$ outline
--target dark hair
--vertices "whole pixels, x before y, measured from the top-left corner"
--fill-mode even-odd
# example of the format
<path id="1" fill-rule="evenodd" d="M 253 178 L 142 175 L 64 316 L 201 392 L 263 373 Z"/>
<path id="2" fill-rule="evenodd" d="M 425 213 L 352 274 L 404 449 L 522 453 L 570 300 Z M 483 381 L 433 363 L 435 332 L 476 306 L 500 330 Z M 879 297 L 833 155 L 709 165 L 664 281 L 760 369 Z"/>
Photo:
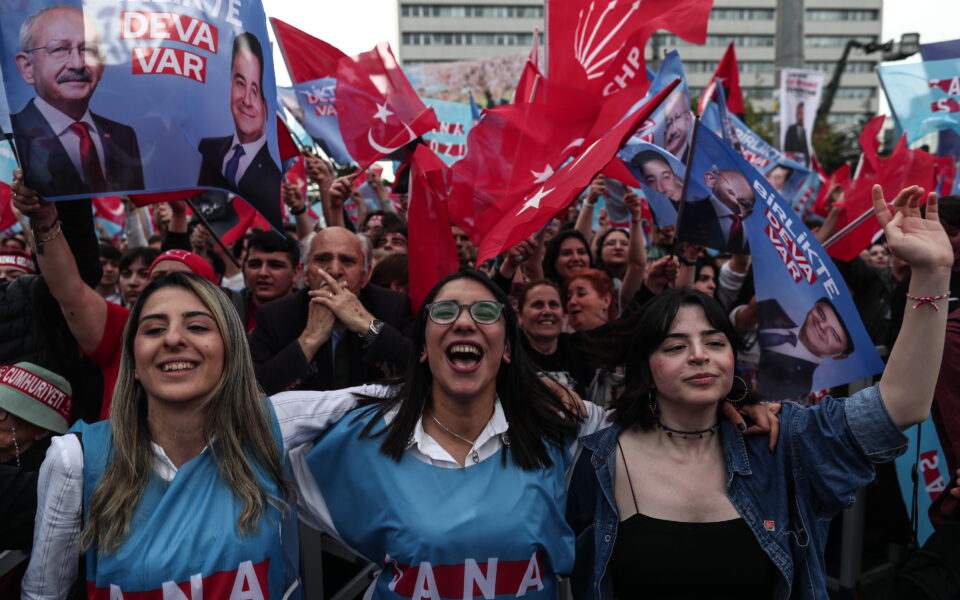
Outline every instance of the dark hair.
<path id="1" fill-rule="evenodd" d="M 163 236 L 159 234 L 153 234 L 147 240 L 148 244 L 161 243 L 161 245 L 164 240 Z"/>
<path id="2" fill-rule="evenodd" d="M 593 267 L 607 273 L 608 276 L 613 277 L 622 277 L 623 273 L 618 274 L 610 272 L 609 268 L 604 262 L 602 256 L 603 246 L 608 236 L 615 232 L 623 233 L 629 241 L 631 237 L 628 230 L 621 228 L 609 228 L 602 233 L 597 240 L 596 251 L 593 261 Z"/>
<path id="3" fill-rule="evenodd" d="M 582 243 L 587 252 L 588 261 L 590 258 L 590 247 L 588 242 L 584 236 L 579 231 L 572 229 L 566 229 L 558 232 L 551 240 L 547 246 L 544 259 L 543 266 L 544 276 L 558 283 L 562 282 L 556 270 L 556 262 L 559 256 L 561 247 L 564 241 L 570 238 L 576 238 Z M 592 266 L 592 262 L 587 266 Z"/>
<path id="4" fill-rule="evenodd" d="M 696 283 L 699 277 L 701 272 L 704 267 L 709 267 L 713 269 L 715 281 L 719 287 L 719 276 L 720 270 L 715 259 L 708 255 L 701 255 L 696 259 L 695 264 L 694 282 Z"/>
<path id="5" fill-rule="evenodd" d="M 403 222 L 395 213 L 389 211 L 379 210 L 376 210 L 367 212 L 361 224 L 361 229 L 367 226 L 371 218 L 375 216 L 381 216 L 381 226 L 383 231 L 398 232 L 404 227 Z"/>
<path id="6" fill-rule="evenodd" d="M 264 99 L 263 84 L 264 57 L 262 48 L 260 43 L 256 36 L 248 32 L 244 32 L 237 35 L 234 39 L 232 50 L 231 65 L 231 71 L 235 60 L 239 52 L 243 50 L 249 51 L 257 58 L 259 66 L 259 79 L 258 83 L 261 99 Z"/>
<path id="7" fill-rule="evenodd" d="M 509 427 L 510 444 L 502 449 L 504 465 L 508 454 L 521 469 L 532 470 L 550 467 L 553 463 L 547 449 L 547 443 L 559 447 L 571 436 L 576 434 L 576 418 L 537 376 L 537 370 L 525 353 L 516 313 L 507 308 L 502 313 L 511 360 L 500 365 L 496 380 L 496 391 Z M 411 354 L 406 372 L 408 376 L 392 398 L 362 398 L 359 419 L 373 411 L 375 416 L 363 429 L 361 437 L 384 437 L 379 451 L 398 462 L 402 458 L 411 436 L 424 411 L 430 406 L 430 394 L 433 377 L 428 364 L 419 361 L 418 357 L 425 346 L 428 306 L 448 282 L 461 279 L 473 280 L 486 288 L 497 301 L 509 307 L 509 299 L 491 280 L 481 273 L 469 270 L 447 276 L 434 286 L 427 295 L 416 316 L 413 337 L 415 352 Z M 383 421 L 383 415 L 397 407 L 396 416 L 390 423 L 374 431 Z"/>
<path id="8" fill-rule="evenodd" d="M 213 270 L 217 282 L 221 282 L 226 270 L 226 262 L 220 255 L 218 252 L 209 252 L 207 256 L 207 260 L 210 264 Z"/>
<path id="9" fill-rule="evenodd" d="M 842 317 L 840 312 L 831 300 L 826 296 L 825 296 L 818 299 L 814 304 L 814 306 L 819 303 L 828 305 L 835 314 L 839 323 L 845 334 L 847 339 L 847 343 L 842 353 L 843 356 L 848 356 L 853 353 L 855 348 L 853 338 Z"/>
<path id="10" fill-rule="evenodd" d="M 603 356 L 609 364 L 623 364 L 627 367 L 623 392 L 611 402 L 610 407 L 613 411 L 611 418 L 617 424 L 625 428 L 637 425 L 646 430 L 652 429 L 656 422 L 649 409 L 649 393 L 654 390 L 653 376 L 648 360 L 664 340 L 681 306 L 698 306 L 702 308 L 708 322 L 727 337 L 735 354 L 745 346 L 721 305 L 713 298 L 694 289 L 681 287 L 667 290 L 653 297 L 638 311 L 631 313 L 612 323 L 605 333 L 604 340 L 596 340 L 591 350 Z M 747 394 L 746 403 L 754 403 L 758 399 L 752 392 Z"/>
<path id="11" fill-rule="evenodd" d="M 960 196 L 956 195 L 940 197 L 938 203 L 938 214 L 941 222 L 945 223 L 954 227 L 960 227 Z"/>
<path id="12" fill-rule="evenodd" d="M 119 261 L 122 255 L 122 254 L 118 248 L 112 244 L 101 242 L 99 245 L 99 257 L 111 260 Z"/>
<path id="13" fill-rule="evenodd" d="M 565 310 L 565 295 L 558 284 L 552 280 L 546 279 L 545 278 L 532 281 L 523 286 L 518 296 L 517 310 L 521 312 L 526 303 L 529 292 L 536 287 L 545 286 L 551 287 L 556 291 Z"/>
<path id="14" fill-rule="evenodd" d="M 121 271 L 128 268 L 140 258 L 146 267 L 150 266 L 160 253 L 160 251 L 149 246 L 129 248 L 120 258 L 119 263 L 119 268 Z"/>
<path id="15" fill-rule="evenodd" d="M 640 169 L 648 162 L 658 161 L 664 163 L 673 173 L 673 167 L 665 156 L 659 152 L 651 149 L 647 149 L 637 153 L 630 159 L 630 164 Z"/>
<path id="16" fill-rule="evenodd" d="M 283 252 L 289 260 L 292 268 L 295 268 L 300 262 L 300 257 L 299 246 L 296 240 L 289 237 L 285 238 L 276 232 L 272 231 L 257 231 L 250 238 L 247 247 L 247 255 L 244 261 L 244 265 L 249 258 L 251 251 L 255 249 L 267 253 Z"/>
<path id="17" fill-rule="evenodd" d="M 398 284 L 405 289 L 409 286 L 408 254 L 398 253 L 391 253 L 378 261 L 372 271 L 370 279 L 370 283 L 386 288 L 390 288 L 392 284 Z"/>

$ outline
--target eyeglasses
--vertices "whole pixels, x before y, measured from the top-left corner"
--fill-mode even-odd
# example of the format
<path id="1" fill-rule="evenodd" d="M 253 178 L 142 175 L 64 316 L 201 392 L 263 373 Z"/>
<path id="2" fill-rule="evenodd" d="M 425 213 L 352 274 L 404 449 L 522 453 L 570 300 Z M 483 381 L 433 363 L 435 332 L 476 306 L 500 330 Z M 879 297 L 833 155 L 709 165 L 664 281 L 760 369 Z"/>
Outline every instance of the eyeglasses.
<path id="1" fill-rule="evenodd" d="M 98 62 L 101 57 L 99 47 L 95 44 L 80 43 L 76 45 L 70 45 L 69 43 L 60 41 L 54 41 L 47 45 L 27 50 L 28 53 L 40 50 L 45 50 L 49 56 L 55 60 L 64 60 L 71 55 L 72 51 L 76 49 L 81 58 L 88 62 Z"/>
<path id="2" fill-rule="evenodd" d="M 439 325 L 448 325 L 453 323 L 458 319 L 463 308 L 467 308 L 472 318 L 477 324 L 488 325 L 498 322 L 501 317 L 504 304 L 498 302 L 482 300 L 469 304 L 460 304 L 454 301 L 440 301 L 427 305 L 428 315 L 433 322 Z"/>

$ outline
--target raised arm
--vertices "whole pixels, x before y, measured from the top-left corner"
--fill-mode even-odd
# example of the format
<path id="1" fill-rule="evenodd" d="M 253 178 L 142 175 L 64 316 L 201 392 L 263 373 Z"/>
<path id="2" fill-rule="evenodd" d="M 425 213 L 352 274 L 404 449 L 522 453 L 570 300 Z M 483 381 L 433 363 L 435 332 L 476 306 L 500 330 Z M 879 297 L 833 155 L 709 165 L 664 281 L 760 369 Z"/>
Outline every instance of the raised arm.
<path id="1" fill-rule="evenodd" d="M 895 423 L 902 429 L 923 421 L 929 413 L 943 353 L 949 291 L 949 282 L 953 259 L 951 245 L 938 216 L 938 202 L 936 194 L 930 193 L 927 198 L 925 217 L 921 217 L 919 205 L 925 191 L 916 185 L 902 190 L 893 201 L 895 215 L 891 215 L 879 186 L 873 186 L 873 201 L 877 217 L 884 229 L 888 244 L 893 254 L 910 265 L 912 272 L 903 324 L 881 379 L 879 387 L 886 408 Z"/>
<path id="2" fill-rule="evenodd" d="M 98 346 L 102 338 L 106 324 L 107 314 L 106 300 L 85 284 L 66 239 L 61 233 L 62 226 L 58 221 L 57 206 L 45 201 L 35 192 L 24 185 L 20 169 L 13 174 L 12 197 L 16 206 L 24 215 L 33 219 L 38 248 L 37 257 L 40 270 L 52 294 L 57 301 L 72 333 L 85 352 L 92 353 Z"/>
<path id="3" fill-rule="evenodd" d="M 631 215 L 630 238 L 627 260 L 628 259 L 626 272 L 620 290 L 620 306 L 625 306 L 639 289 L 643 283 L 647 262 L 646 242 L 643 232 L 641 206 L 641 201 L 638 195 L 629 189 L 624 197 L 624 202 Z"/>
<path id="4" fill-rule="evenodd" d="M 581 233 L 585 239 L 590 240 L 594 233 L 592 227 L 593 215 L 597 200 L 604 192 L 605 177 L 598 174 L 592 181 L 588 189 L 587 195 L 583 203 L 574 228 Z"/>

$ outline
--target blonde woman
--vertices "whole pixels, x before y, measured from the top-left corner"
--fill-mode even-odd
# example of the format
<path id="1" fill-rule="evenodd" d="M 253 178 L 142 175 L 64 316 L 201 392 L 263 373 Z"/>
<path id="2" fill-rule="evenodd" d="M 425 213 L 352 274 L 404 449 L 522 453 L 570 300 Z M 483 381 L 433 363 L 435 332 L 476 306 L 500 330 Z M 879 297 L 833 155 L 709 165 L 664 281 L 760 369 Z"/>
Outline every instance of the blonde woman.
<path id="1" fill-rule="evenodd" d="M 24 598 L 64 598 L 75 577 L 77 546 L 86 551 L 87 590 L 91 598 L 113 598 L 125 592 L 173 592 L 172 585 L 208 597 L 227 597 L 233 589 L 250 592 L 250 597 L 281 597 L 296 581 L 296 569 L 288 566 L 295 554 L 296 536 L 287 536 L 281 526 L 291 520 L 291 487 L 282 469 L 282 444 L 277 418 L 256 384 L 242 324 L 226 296 L 212 284 L 193 274 L 174 273 L 150 283 L 133 310 L 124 333 L 120 375 L 114 392 L 112 420 L 88 425 L 81 422 L 68 435 L 54 439 L 41 472 L 34 552 L 23 584 Z"/>

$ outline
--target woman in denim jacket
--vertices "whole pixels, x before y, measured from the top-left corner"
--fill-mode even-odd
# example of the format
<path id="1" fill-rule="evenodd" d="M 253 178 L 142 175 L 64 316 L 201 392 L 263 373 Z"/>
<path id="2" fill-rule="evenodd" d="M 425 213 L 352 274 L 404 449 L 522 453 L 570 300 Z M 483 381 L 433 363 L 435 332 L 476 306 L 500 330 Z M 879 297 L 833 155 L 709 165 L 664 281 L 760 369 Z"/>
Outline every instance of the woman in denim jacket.
<path id="1" fill-rule="evenodd" d="M 584 451 L 575 467 L 567 515 L 577 536 L 574 588 L 576 598 L 827 598 L 823 553 L 831 517 L 853 502 L 855 491 L 874 479 L 874 463 L 889 461 L 904 451 L 908 442 L 900 431 L 927 418 L 943 347 L 947 298 L 923 302 L 907 312 L 902 331 L 879 384 L 843 400 L 828 398 L 809 410 L 787 402 L 781 409 L 781 439 L 773 452 L 760 437 L 743 437 L 739 430 L 717 417 L 719 404 L 727 396 L 744 398 L 746 390 L 732 391 L 737 334 L 718 303 L 697 291 L 677 288 L 650 301 L 628 334 L 634 341 L 628 357 L 625 392 L 614 404 L 613 426 L 581 439 Z M 912 266 L 910 297 L 939 297 L 947 288 L 953 258 L 950 244 L 938 220 L 936 196 L 930 195 L 925 219 L 918 212 L 924 190 L 914 187 L 902 191 L 894 202 L 896 217 L 892 217 L 877 186 L 873 202 L 893 253 Z"/>

